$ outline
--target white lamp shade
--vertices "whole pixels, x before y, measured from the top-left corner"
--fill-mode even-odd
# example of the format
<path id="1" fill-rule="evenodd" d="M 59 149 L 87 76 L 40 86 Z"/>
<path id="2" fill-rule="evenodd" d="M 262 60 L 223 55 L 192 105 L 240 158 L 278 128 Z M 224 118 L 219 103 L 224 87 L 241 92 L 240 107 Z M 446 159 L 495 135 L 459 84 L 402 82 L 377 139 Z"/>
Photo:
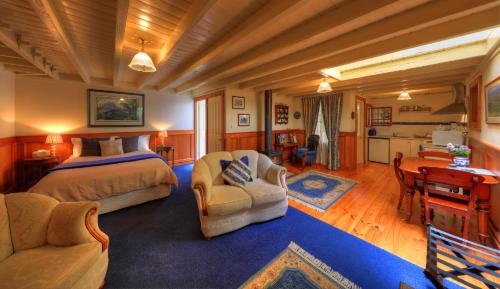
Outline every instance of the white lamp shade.
<path id="1" fill-rule="evenodd" d="M 133 58 L 128 66 L 132 69 L 137 71 L 144 72 L 155 72 L 156 68 L 152 60 L 149 56 L 149 55 L 144 52 L 141 51 L 136 54 Z"/>
<path id="2" fill-rule="evenodd" d="M 408 92 L 407 91 L 403 91 L 398 97 L 397 100 L 410 100 L 412 99 Z"/>
<path id="3" fill-rule="evenodd" d="M 323 80 L 320 84 L 317 90 L 318 93 L 322 93 L 331 92 L 332 90 L 332 89 L 329 83 L 325 80 Z"/>
<path id="4" fill-rule="evenodd" d="M 46 139 L 45 143 L 48 144 L 62 144 L 63 142 L 62 136 L 59 134 L 49 134 Z"/>

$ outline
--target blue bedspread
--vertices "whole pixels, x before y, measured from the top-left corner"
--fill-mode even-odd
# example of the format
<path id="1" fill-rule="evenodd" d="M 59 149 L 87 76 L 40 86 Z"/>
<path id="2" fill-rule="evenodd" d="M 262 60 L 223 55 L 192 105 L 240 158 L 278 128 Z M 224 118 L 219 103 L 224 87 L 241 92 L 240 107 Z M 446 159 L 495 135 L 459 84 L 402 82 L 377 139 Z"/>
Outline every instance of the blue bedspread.
<path id="1" fill-rule="evenodd" d="M 158 155 L 153 153 L 144 154 L 136 155 L 121 157 L 89 161 L 65 163 L 60 164 L 46 171 L 45 174 L 48 174 L 55 171 L 61 170 L 81 168 L 108 165 L 121 163 L 137 161 L 147 159 L 158 158 L 164 161 L 166 161 Z"/>

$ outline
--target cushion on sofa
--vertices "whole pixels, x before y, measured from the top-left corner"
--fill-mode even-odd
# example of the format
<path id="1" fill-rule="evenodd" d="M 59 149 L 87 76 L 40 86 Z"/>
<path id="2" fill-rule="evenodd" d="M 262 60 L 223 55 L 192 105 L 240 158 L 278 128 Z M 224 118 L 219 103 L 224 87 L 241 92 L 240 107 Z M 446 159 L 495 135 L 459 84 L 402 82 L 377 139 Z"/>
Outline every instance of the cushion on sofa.
<path id="1" fill-rule="evenodd" d="M 207 202 L 208 216 L 220 216 L 232 214 L 252 207 L 252 201 L 249 195 L 242 189 L 234 186 L 222 185 L 218 185 L 210 187 L 210 198 Z"/>
<path id="2" fill-rule="evenodd" d="M 258 165 L 259 154 L 257 151 L 251 150 L 238 150 L 231 152 L 232 158 L 233 159 L 240 159 L 244 156 L 247 156 L 249 160 L 249 164 L 248 165 L 249 167 L 252 171 L 252 177 L 253 179 L 257 178 Z"/>
<path id="3" fill-rule="evenodd" d="M 14 194 L 9 194 L 5 196 L 5 202 L 7 209 L 10 223 L 11 235 L 14 252 L 20 250 L 29 249 L 45 245 L 47 244 L 47 230 L 52 211 L 60 202 L 50 197 L 41 194 L 23 193 L 16 193 Z"/>
<path id="4" fill-rule="evenodd" d="M 12 254 L 13 254 L 13 247 L 11 237 L 9 221 L 6 204 L 5 203 L 5 199 L 4 194 L 0 194 L 0 262 Z"/>
<path id="5" fill-rule="evenodd" d="M 225 160 L 221 160 L 220 162 L 222 171 L 224 172 L 231 163 L 233 161 Z M 244 156 L 239 159 L 247 166 L 249 166 L 249 160 L 248 156 Z M 231 183 L 228 183 L 225 179 L 224 184 L 228 185 Z M 250 174 L 250 178 L 249 181 L 252 181 L 252 178 Z"/>
<path id="6" fill-rule="evenodd" d="M 12 255 L 0 263 L 0 280 L 2 280 L 2 288 L 33 288 L 56 289 L 63 289 L 72 288 L 75 283 L 97 262 L 101 254 L 101 247 L 99 242 L 91 242 L 74 246 L 66 247 L 44 246 L 33 249 L 23 250 Z"/>
<path id="7" fill-rule="evenodd" d="M 258 178 L 251 182 L 247 183 L 243 189 L 251 196 L 254 206 L 258 206 L 261 205 L 275 202 L 280 201 L 286 198 L 286 192 L 284 188 L 280 186 L 274 185 L 263 179 Z"/>
<path id="8" fill-rule="evenodd" d="M 242 187 L 248 182 L 252 181 L 251 172 L 250 168 L 241 160 L 233 160 L 225 170 L 223 171 L 222 176 L 225 181 L 231 185 L 235 186 Z"/>

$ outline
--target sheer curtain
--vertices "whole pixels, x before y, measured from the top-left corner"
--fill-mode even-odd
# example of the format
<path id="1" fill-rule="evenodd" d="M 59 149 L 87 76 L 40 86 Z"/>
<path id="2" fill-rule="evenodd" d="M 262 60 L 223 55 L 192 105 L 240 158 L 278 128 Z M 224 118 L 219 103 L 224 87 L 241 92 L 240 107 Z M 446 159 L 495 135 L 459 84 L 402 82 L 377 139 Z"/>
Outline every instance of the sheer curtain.
<path id="1" fill-rule="evenodd" d="M 316 162 L 325 165 L 327 165 L 328 161 L 328 140 L 324 123 L 324 120 L 321 105 L 320 103 L 320 107 L 316 126 L 315 134 L 319 135 L 320 137 L 318 148 L 317 157 Z"/>

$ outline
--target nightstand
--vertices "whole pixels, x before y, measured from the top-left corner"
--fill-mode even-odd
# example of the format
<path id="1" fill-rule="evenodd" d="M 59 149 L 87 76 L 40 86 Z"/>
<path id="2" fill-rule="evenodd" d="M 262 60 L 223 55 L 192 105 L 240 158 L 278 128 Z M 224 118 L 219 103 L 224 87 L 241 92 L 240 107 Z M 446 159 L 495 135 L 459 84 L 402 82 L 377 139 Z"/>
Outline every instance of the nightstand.
<path id="1" fill-rule="evenodd" d="M 171 164 L 172 169 L 174 167 L 175 157 L 175 146 L 171 145 L 160 145 L 156 147 L 156 153 L 166 160 L 167 164 L 169 163 L 169 152 L 172 152 L 172 160 Z"/>
<path id="2" fill-rule="evenodd" d="M 35 184 L 42 178 L 45 171 L 59 164 L 59 160 L 58 157 L 48 157 L 44 158 L 28 158 L 23 160 L 22 164 L 23 172 L 22 187 L 23 191 L 25 191 Z"/>

